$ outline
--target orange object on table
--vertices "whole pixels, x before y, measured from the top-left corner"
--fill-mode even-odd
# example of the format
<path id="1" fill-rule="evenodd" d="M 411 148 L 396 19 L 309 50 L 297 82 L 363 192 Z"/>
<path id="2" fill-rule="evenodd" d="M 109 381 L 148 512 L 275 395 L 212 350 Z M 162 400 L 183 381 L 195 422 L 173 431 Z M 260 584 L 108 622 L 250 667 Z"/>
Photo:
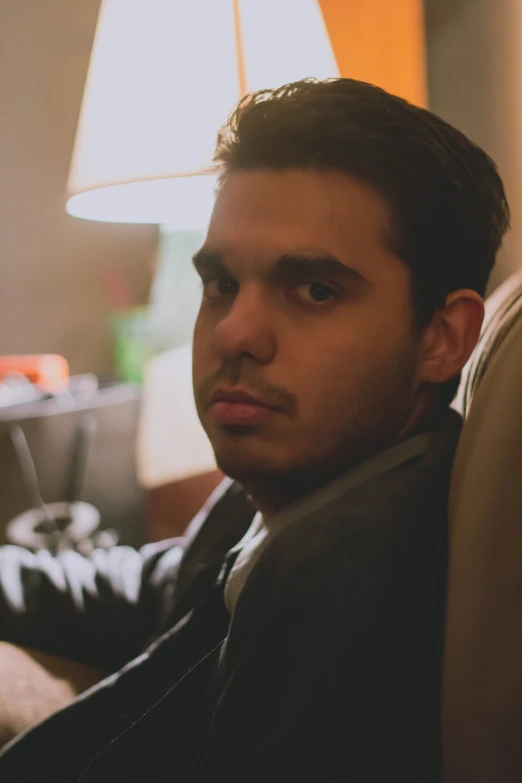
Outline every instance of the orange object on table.
<path id="1" fill-rule="evenodd" d="M 69 365 L 63 356 L 51 354 L 41 354 L 39 355 L 24 355 L 0 356 L 0 381 L 7 376 L 15 374 L 21 374 L 25 376 L 45 393 L 54 394 L 65 391 L 69 384 Z"/>

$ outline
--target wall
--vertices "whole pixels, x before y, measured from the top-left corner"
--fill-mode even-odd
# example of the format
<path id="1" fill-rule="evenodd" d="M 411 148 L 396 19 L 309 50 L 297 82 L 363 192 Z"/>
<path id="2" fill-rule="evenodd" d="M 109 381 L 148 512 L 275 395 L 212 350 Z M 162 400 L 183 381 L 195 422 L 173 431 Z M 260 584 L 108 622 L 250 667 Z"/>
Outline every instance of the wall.
<path id="1" fill-rule="evenodd" d="M 102 281 L 108 269 L 117 269 L 124 273 L 137 303 L 146 302 L 150 278 L 149 260 L 154 254 L 157 232 L 155 227 L 96 223 L 77 219 L 66 214 L 64 207 L 68 168 L 100 0 L 0 0 L 0 354 L 22 352 L 57 352 L 67 356 L 73 372 L 87 370 L 105 372 L 112 366 L 106 323 L 108 304 Z"/>
<path id="2" fill-rule="evenodd" d="M 496 161 L 504 181 L 512 212 L 512 230 L 506 239 L 490 284 L 490 291 L 516 269 L 522 267 L 522 222 L 520 218 L 522 207 L 522 2 L 518 0 L 426 0 L 426 25 L 429 105 L 432 110 L 457 127 L 485 149 Z"/>

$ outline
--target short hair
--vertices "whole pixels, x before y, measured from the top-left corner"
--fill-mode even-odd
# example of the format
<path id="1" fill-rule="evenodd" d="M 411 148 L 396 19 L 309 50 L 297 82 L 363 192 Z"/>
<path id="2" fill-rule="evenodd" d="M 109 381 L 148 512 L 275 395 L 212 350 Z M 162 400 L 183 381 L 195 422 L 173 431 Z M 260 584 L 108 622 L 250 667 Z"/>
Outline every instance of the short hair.
<path id="1" fill-rule="evenodd" d="M 323 80 L 307 79 L 272 90 L 261 90 L 242 99 L 218 135 L 214 161 L 224 175 L 243 170 L 304 168 L 340 171 L 371 186 L 385 198 L 393 219 L 390 249 L 410 267 L 412 284 L 412 305 L 416 324 L 421 328 L 429 324 L 437 308 L 443 307 L 448 294 L 458 289 L 469 288 L 484 296 L 490 273 L 503 237 L 509 226 L 509 209 L 502 181 L 492 159 L 462 133 L 431 112 L 416 106 L 373 85 L 348 78 Z M 443 384 L 440 391 L 441 405 L 449 405 L 458 387 L 460 375 Z"/>

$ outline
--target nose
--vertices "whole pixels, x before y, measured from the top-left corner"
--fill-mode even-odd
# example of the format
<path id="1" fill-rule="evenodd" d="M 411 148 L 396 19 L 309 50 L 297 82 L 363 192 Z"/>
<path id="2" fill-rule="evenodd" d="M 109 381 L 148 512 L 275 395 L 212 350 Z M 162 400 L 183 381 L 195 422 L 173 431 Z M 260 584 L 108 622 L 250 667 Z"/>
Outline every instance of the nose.
<path id="1" fill-rule="evenodd" d="M 214 347 L 223 360 L 231 361 L 242 357 L 252 359 L 259 363 L 266 364 L 274 357 L 276 343 L 274 327 L 274 314 L 266 297 L 260 292 L 252 288 L 239 291 L 231 307 L 217 325 L 214 332 Z"/>

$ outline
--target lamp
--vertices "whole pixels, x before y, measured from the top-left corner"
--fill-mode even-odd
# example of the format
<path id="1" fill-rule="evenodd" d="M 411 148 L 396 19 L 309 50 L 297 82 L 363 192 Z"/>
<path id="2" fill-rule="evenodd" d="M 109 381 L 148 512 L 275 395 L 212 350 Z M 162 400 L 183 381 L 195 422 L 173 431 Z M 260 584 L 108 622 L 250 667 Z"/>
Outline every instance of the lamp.
<path id="1" fill-rule="evenodd" d="M 98 22 L 76 138 L 68 186 L 67 212 L 78 217 L 107 221 L 168 224 L 186 230 L 205 229 L 214 199 L 215 175 L 208 173 L 218 130 L 237 101 L 247 92 L 313 76 L 321 79 L 339 74 L 317 0 L 116 0 L 103 0 Z"/>

